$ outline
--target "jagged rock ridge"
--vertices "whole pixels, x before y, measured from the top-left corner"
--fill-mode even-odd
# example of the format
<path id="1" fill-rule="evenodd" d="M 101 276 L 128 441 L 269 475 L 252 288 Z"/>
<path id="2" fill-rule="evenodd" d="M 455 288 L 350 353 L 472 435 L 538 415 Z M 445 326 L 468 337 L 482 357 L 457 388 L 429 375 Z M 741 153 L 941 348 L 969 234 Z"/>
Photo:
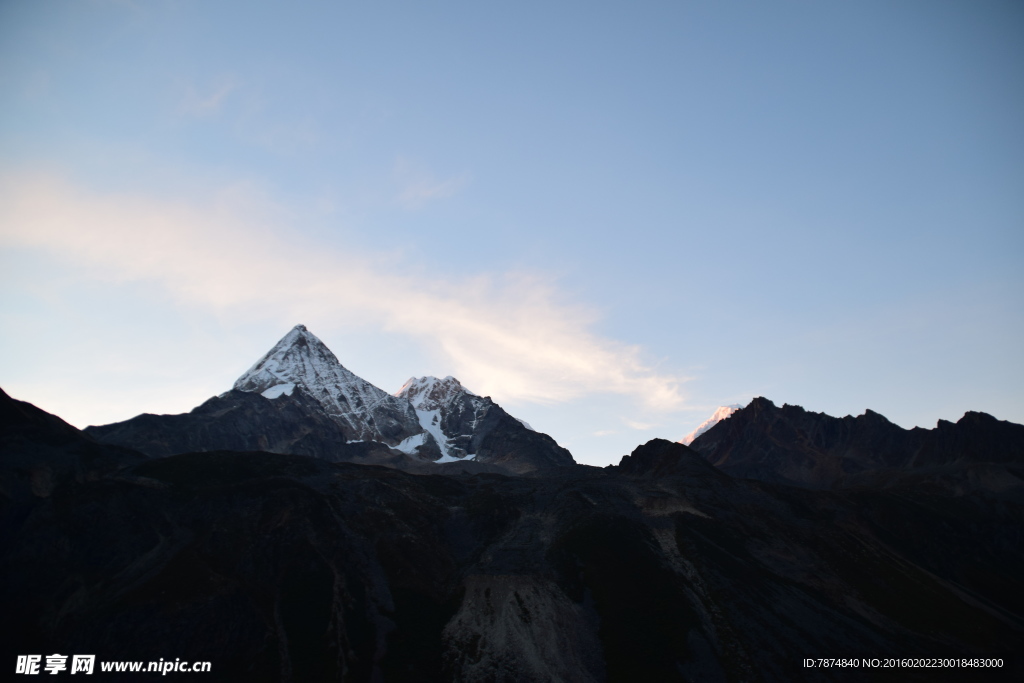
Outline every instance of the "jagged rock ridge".
<path id="1" fill-rule="evenodd" d="M 880 483 L 907 472 L 934 472 L 936 476 L 954 475 L 961 479 L 979 476 L 1005 478 L 1008 486 L 1013 484 L 1013 474 L 1006 478 L 1006 467 L 1024 467 L 1024 426 L 1002 421 L 984 413 L 968 411 L 956 424 L 941 419 L 935 429 L 902 429 L 871 409 L 859 416 L 834 417 L 788 404 L 778 407 L 768 399 L 759 397 L 697 438 L 691 446 L 713 465 L 733 476 L 821 489 Z"/>

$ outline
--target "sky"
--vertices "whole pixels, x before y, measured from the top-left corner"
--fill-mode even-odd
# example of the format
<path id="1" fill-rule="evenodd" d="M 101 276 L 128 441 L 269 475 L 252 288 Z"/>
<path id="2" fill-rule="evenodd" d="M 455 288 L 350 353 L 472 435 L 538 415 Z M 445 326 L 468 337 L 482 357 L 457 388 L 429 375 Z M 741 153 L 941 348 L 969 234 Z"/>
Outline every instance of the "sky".
<path id="1" fill-rule="evenodd" d="M 680 439 L 720 406 L 762 397 L 838 416 L 876 410 L 903 427 L 932 427 L 972 409 L 1024 424 L 1024 5 L 1015 1 L 531 2 L 288 2 L 169 0 L 0 0 L 0 388 L 80 426 L 125 420 L 139 413 L 181 413 L 224 391 L 295 324 L 304 323 L 355 373 L 391 393 L 412 376 L 454 376 L 570 449 L 578 462 L 608 465 L 650 438 Z"/>

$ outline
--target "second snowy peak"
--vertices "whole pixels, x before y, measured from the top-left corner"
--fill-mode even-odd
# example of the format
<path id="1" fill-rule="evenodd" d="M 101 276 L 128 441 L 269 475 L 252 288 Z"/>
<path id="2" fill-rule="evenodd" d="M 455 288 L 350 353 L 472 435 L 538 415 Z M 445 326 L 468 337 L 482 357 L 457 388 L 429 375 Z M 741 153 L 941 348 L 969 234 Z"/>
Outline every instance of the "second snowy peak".
<path id="1" fill-rule="evenodd" d="M 409 379 L 394 396 L 409 401 L 414 410 L 423 429 L 433 437 L 441 450 L 441 459 L 437 462 L 446 462 L 475 458 L 476 453 L 472 452 L 473 437 L 481 420 L 492 403 L 464 388 L 456 378 L 448 376 L 443 379 L 428 376 Z"/>

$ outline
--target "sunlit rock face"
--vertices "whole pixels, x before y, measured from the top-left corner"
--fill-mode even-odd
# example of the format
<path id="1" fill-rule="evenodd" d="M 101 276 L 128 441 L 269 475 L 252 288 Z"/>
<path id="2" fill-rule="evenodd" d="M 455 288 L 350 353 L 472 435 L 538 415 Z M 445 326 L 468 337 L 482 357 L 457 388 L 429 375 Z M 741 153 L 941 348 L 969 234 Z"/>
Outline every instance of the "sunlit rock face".
<path id="1" fill-rule="evenodd" d="M 26 653 L 96 653 L 105 660 L 147 660 L 170 656 L 213 662 L 210 681 L 719 681 L 864 680 L 863 670 L 832 669 L 818 678 L 801 666 L 804 657 L 1004 657 L 1006 675 L 1019 677 L 1024 615 L 1022 596 L 1024 503 L 1020 485 L 956 491 L 930 485 L 924 470 L 874 488 L 822 491 L 732 478 L 684 446 L 659 439 L 640 446 L 616 468 L 559 467 L 529 476 L 419 476 L 392 469 L 263 452 L 203 452 L 153 458 L 95 441 L 51 415 L 0 393 L 0 517 L 6 543 L 0 544 L 0 648 L 9 662 Z M 905 670 L 904 680 L 930 680 L 929 676 Z"/>

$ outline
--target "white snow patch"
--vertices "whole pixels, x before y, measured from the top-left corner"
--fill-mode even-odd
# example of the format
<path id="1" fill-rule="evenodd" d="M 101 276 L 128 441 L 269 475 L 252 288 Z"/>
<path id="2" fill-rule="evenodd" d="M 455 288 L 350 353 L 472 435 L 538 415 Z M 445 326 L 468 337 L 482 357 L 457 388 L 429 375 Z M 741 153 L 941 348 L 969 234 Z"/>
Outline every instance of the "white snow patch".
<path id="1" fill-rule="evenodd" d="M 422 432 L 408 437 L 392 448 L 410 455 L 414 454 L 419 446 L 421 446 L 426 442 L 427 434 Z"/>
<path id="2" fill-rule="evenodd" d="M 728 406 L 722 406 L 717 409 L 711 417 L 706 420 L 693 431 L 681 439 L 678 443 L 689 446 L 698 437 L 713 427 L 722 420 L 726 419 L 744 406 L 740 404 L 733 404 Z"/>
<path id="3" fill-rule="evenodd" d="M 465 461 L 470 461 L 475 459 L 476 454 L 471 454 L 467 455 L 463 458 L 459 458 L 446 454 L 434 462 L 439 464 L 444 463 L 456 462 Z"/>
<path id="4" fill-rule="evenodd" d="M 524 420 L 523 420 L 519 418 L 514 418 L 519 422 L 526 428 L 531 431 L 536 431 L 531 425 Z"/>
<path id="5" fill-rule="evenodd" d="M 296 385 L 290 382 L 275 385 L 263 391 L 261 395 L 269 399 L 275 399 L 283 395 L 291 395 Z"/>
<path id="6" fill-rule="evenodd" d="M 420 424 L 425 431 L 433 436 L 439 447 L 443 457 L 449 457 L 448 442 L 448 438 L 441 429 L 440 424 L 441 418 L 440 413 L 440 409 L 424 410 L 417 408 L 415 410 Z"/>

